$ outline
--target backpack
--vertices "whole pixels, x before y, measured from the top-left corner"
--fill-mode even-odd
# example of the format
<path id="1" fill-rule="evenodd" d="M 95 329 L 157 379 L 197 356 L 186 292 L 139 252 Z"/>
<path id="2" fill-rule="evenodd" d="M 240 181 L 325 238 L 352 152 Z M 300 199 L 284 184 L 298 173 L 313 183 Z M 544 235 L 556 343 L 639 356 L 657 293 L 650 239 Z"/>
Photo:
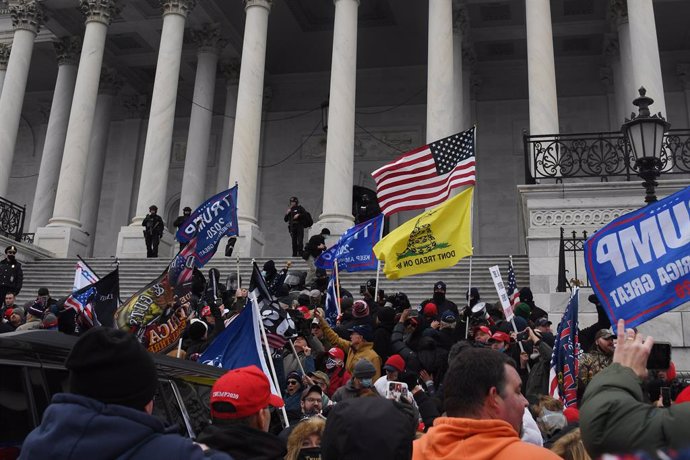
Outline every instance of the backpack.
<path id="1" fill-rule="evenodd" d="M 310 213 L 306 211 L 302 214 L 302 224 L 304 228 L 311 228 L 314 222 L 312 217 Z"/>

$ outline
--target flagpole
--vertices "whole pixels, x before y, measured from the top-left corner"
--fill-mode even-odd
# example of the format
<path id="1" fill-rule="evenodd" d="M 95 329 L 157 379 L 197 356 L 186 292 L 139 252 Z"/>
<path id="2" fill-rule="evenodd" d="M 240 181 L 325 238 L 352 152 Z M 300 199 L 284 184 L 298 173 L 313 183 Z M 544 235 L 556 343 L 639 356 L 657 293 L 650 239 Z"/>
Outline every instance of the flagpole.
<path id="1" fill-rule="evenodd" d="M 467 307 L 469 308 L 471 290 L 472 272 L 472 266 L 473 256 L 470 256 L 469 277 L 468 283 L 467 300 Z M 471 310 L 469 316 L 468 314 L 465 320 L 466 324 L 465 333 L 465 339 L 469 338 L 468 337 L 469 331 L 469 322 L 471 315 Z"/>
<path id="2" fill-rule="evenodd" d="M 291 349 L 297 360 L 300 369 L 303 376 L 306 376 L 306 373 L 297 353 L 292 340 L 288 339 L 288 343 L 290 343 Z"/>
<path id="3" fill-rule="evenodd" d="M 333 268 L 335 272 L 336 284 L 336 303 L 338 316 L 339 318 L 341 314 L 340 291 L 340 286 L 339 277 L 338 262 L 337 257 L 335 260 L 334 258 L 334 263 Z"/>
<path id="4" fill-rule="evenodd" d="M 374 303 L 376 303 L 378 299 L 379 280 L 380 270 L 380 260 L 377 259 L 377 263 L 376 280 L 374 298 Z"/>
<path id="5" fill-rule="evenodd" d="M 252 297 L 251 302 L 254 313 L 258 322 L 264 347 L 267 354 L 267 359 L 269 363 L 270 371 L 272 375 L 270 376 L 277 391 L 280 391 L 280 386 L 278 382 L 277 375 L 273 362 L 271 350 L 268 344 L 268 340 L 266 334 L 265 329 L 258 306 L 258 302 L 255 295 L 251 292 L 249 293 Z M 290 427 L 286 411 L 283 405 L 281 409 L 285 423 L 285 427 Z M 252 270 L 255 260 L 252 259 Z M 238 266 L 238 273 L 239 271 L 239 264 Z M 239 276 L 238 281 L 239 283 Z"/>
<path id="6" fill-rule="evenodd" d="M 237 288 L 238 290 L 241 289 L 240 272 L 240 259 L 238 254 L 236 257 L 236 262 L 237 282 Z M 252 259 L 252 264 L 254 261 L 254 259 Z"/>

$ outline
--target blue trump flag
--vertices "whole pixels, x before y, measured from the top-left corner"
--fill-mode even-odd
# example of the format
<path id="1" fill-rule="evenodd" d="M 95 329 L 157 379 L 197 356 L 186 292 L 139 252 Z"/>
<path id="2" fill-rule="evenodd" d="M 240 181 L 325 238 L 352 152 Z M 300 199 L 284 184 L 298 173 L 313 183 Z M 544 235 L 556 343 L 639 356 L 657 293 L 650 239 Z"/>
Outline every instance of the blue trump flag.
<path id="1" fill-rule="evenodd" d="M 255 365 L 263 370 L 270 382 L 272 392 L 280 397 L 280 392 L 276 389 L 265 359 L 261 341 L 257 317 L 255 313 L 256 305 L 254 305 L 255 299 L 247 301 L 246 305 L 240 314 L 235 317 L 221 334 L 216 338 L 199 358 L 197 362 L 230 370 L 251 365 Z"/>
<path id="2" fill-rule="evenodd" d="M 638 210 L 619 217 L 591 236 L 585 243 L 585 264 L 592 287 L 604 306 L 613 325 L 620 319 L 626 320 L 626 327 L 633 327 L 643 323 L 690 300 L 690 220 L 689 216 L 690 196 L 690 187 L 687 188 Z"/>
<path id="3" fill-rule="evenodd" d="M 328 285 L 326 294 L 325 309 L 325 318 L 328 323 L 331 327 L 335 327 L 339 313 L 338 302 L 336 287 L 336 280 L 335 271 L 333 271 L 330 278 Z"/>
<path id="4" fill-rule="evenodd" d="M 197 266 L 201 267 L 207 263 L 216 252 L 220 239 L 224 236 L 238 236 L 237 207 L 237 185 L 231 188 L 215 195 L 207 200 L 190 215 L 176 233 L 176 239 L 183 243 L 188 243 L 198 232 L 198 238 L 196 248 L 196 256 Z"/>
<path id="5" fill-rule="evenodd" d="M 577 406 L 577 382 L 579 359 L 581 352 L 578 333 L 578 288 L 575 289 L 558 326 L 552 353 L 549 381 L 549 393 L 553 398 L 561 400 L 565 407 Z"/>
<path id="6" fill-rule="evenodd" d="M 383 222 L 384 216 L 381 214 L 372 219 L 349 228 L 340 238 L 337 244 L 325 251 L 315 260 L 315 267 L 328 270 L 333 268 L 333 260 L 338 259 L 338 269 L 351 272 L 369 270 L 376 270 L 377 266 L 377 260 L 373 252 L 373 247 L 381 239 L 383 227 Z"/>

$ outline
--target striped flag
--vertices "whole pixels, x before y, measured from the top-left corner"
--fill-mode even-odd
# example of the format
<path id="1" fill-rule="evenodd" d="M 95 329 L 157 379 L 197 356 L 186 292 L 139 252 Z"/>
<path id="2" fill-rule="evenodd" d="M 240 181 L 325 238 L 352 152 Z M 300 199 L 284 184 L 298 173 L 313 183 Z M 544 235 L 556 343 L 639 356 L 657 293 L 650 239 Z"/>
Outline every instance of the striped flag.
<path id="1" fill-rule="evenodd" d="M 511 256 L 510 260 L 509 258 L 508 272 L 507 295 L 512 296 L 517 290 L 517 286 L 515 274 Z"/>
<path id="2" fill-rule="evenodd" d="M 75 292 L 84 287 L 92 284 L 99 280 L 99 278 L 83 260 L 79 260 L 76 265 L 75 272 L 75 276 L 73 284 L 72 292 Z"/>
<path id="3" fill-rule="evenodd" d="M 100 325 L 100 324 L 94 312 L 93 303 L 94 298 L 97 293 L 96 288 L 90 285 L 79 290 L 73 293 L 64 300 L 64 307 L 66 310 L 71 309 L 75 310 L 76 314 L 76 320 L 80 327 L 81 331 Z"/>
<path id="4" fill-rule="evenodd" d="M 169 281 L 171 286 L 176 286 L 192 280 L 193 270 L 198 264 L 196 257 L 197 238 L 195 235 L 189 242 L 173 259 L 169 264 L 168 273 Z"/>
<path id="5" fill-rule="evenodd" d="M 376 170 L 372 174 L 377 186 L 377 196 L 380 208 L 385 215 L 390 215 L 401 211 L 432 207 L 446 200 L 450 195 L 450 191 L 458 186 L 475 185 L 475 127 L 468 130 L 448 137 L 408 152 L 396 160 Z"/>
<path id="6" fill-rule="evenodd" d="M 557 329 L 551 362 L 551 367 L 549 377 L 549 393 L 553 398 L 561 400 L 566 407 L 577 406 L 577 382 L 579 359 L 581 352 L 578 334 L 578 289 L 575 288 Z"/>

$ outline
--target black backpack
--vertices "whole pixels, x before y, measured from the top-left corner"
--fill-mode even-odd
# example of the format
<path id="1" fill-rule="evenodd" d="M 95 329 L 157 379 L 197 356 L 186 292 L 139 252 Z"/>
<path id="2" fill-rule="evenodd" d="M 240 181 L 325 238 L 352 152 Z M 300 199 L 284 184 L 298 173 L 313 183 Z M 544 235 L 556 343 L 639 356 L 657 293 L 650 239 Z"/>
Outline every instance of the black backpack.
<path id="1" fill-rule="evenodd" d="M 310 213 L 306 211 L 302 214 L 302 224 L 304 228 L 308 228 L 312 227 L 314 222 L 312 217 Z"/>

